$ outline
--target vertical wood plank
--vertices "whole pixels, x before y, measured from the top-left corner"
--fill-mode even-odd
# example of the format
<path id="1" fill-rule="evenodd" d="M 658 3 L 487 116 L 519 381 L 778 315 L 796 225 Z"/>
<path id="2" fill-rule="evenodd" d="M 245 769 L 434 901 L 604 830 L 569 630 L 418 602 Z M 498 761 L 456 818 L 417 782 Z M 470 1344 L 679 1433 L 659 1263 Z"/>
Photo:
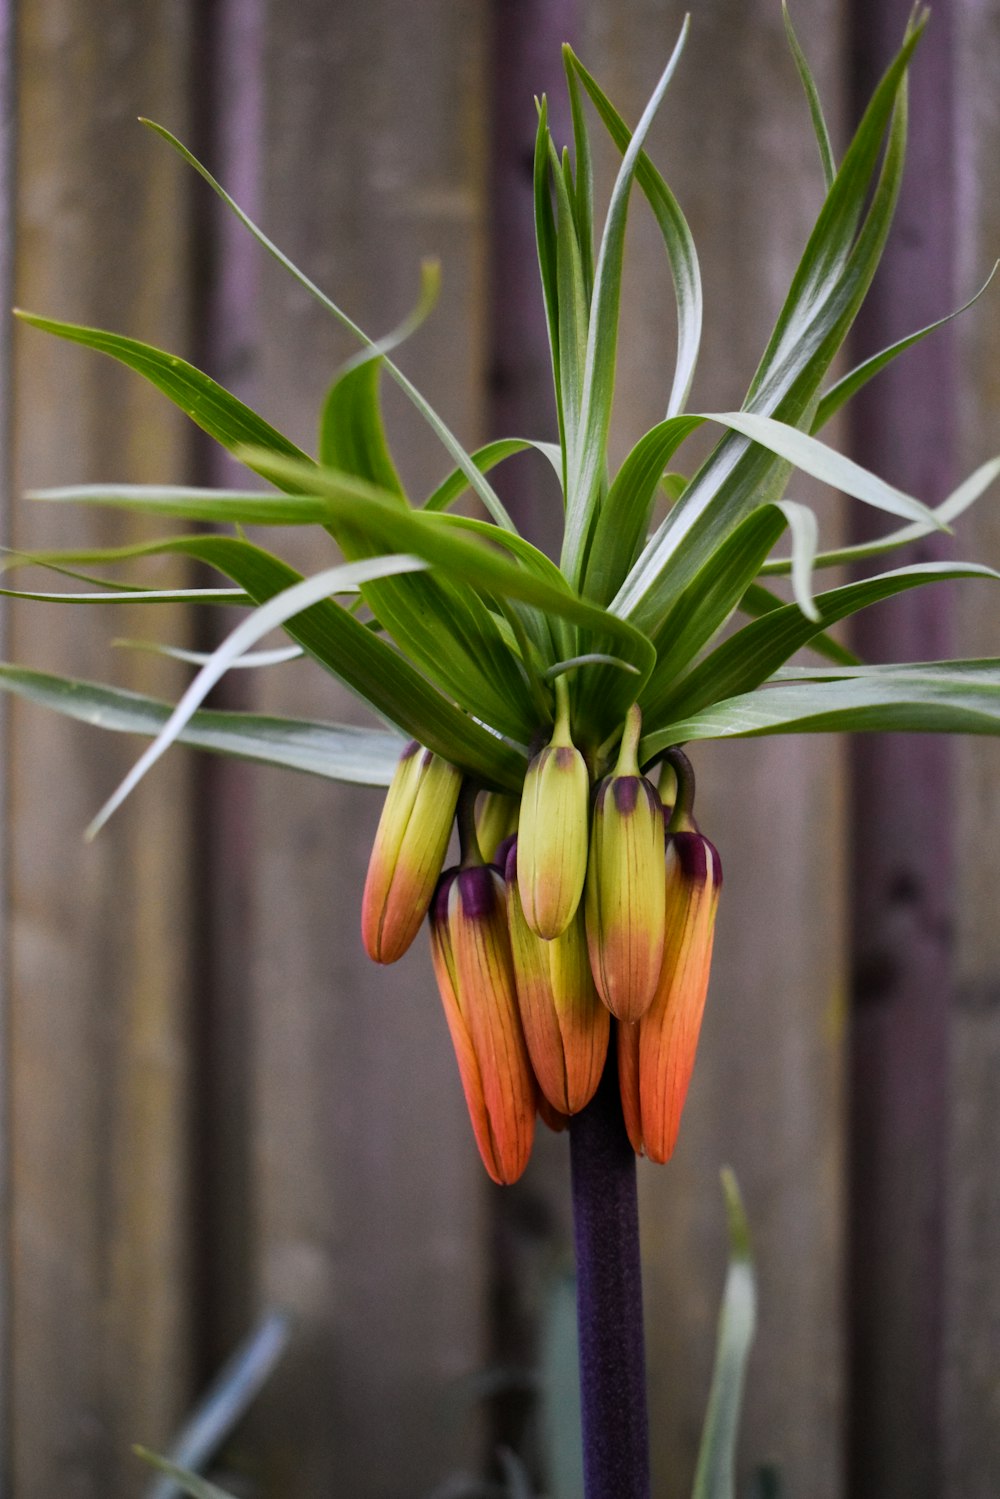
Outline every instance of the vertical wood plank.
<path id="1" fill-rule="evenodd" d="M 179 757 L 148 785 L 97 844 L 83 846 L 82 828 L 135 755 L 134 743 L 114 741 L 19 705 L 11 710 L 7 790 L 11 829 L 9 863 L 12 1339 L 17 1355 L 8 1374 L 12 1480 L 18 1496 L 103 1495 L 133 1491 L 139 1479 L 130 1443 L 164 1444 L 187 1399 L 188 1225 L 186 1216 L 187 920 L 181 872 L 186 851 L 186 766 Z M 18 8 L 17 298 L 24 306 L 178 345 L 185 338 L 185 210 L 172 163 L 133 122 L 144 111 L 183 127 L 186 108 L 187 9 L 177 0 L 146 13 L 120 0 L 79 7 L 45 0 Z M 31 330 L 18 338 L 14 368 L 14 489 L 98 478 L 138 481 L 184 476 L 182 422 L 133 377 Z M 108 673 L 110 635 L 148 630 L 146 619 L 22 605 L 11 611 L 10 654 L 32 665 L 88 676 Z M 118 543 L 139 534 L 136 526 L 18 504 L 11 531 L 14 546 Z M 138 657 L 119 666 L 118 679 L 138 689 L 165 688 L 163 671 Z"/>
<path id="2" fill-rule="evenodd" d="M 956 1005 L 952 1020 L 944 1401 L 944 1493 L 948 1499 L 990 1499 L 1000 1483 L 1000 1383 L 997 1378 L 997 1350 L 1000 1345 L 1000 1205 L 996 1167 L 1000 1151 L 1000 932 L 996 918 L 996 868 L 1000 837 L 1000 748 L 995 740 L 960 739 L 956 744 L 955 816 Z M 955 10 L 958 277 L 960 287 L 974 284 L 981 268 L 991 265 L 1000 236 L 1000 105 L 995 84 L 1000 63 L 1000 25 L 992 0 L 965 0 Z M 962 473 L 998 452 L 997 414 L 1000 409 L 1000 312 L 996 296 L 990 296 L 957 324 L 957 397 L 959 466 Z M 958 590 L 955 603 L 955 631 L 961 654 L 999 655 L 996 603 L 983 589 Z M 1000 566 L 1000 513 L 996 486 L 957 529 L 955 548 L 958 554 Z"/>
<path id="3" fill-rule="evenodd" d="M 775 740 L 696 749 L 699 821 L 720 850 L 725 873 L 714 970 L 701 1047 L 678 1150 L 670 1166 L 641 1168 L 655 1491 L 673 1499 L 689 1492 L 707 1392 L 723 1272 L 725 1228 L 717 1171 L 727 1161 L 737 1169 L 753 1229 L 760 1281 L 760 1326 L 748 1387 L 740 1469 L 765 1461 L 781 1467 L 789 1491 L 834 1499 L 841 1491 L 841 1125 L 843 958 L 843 854 L 840 835 L 840 752 L 833 740 Z M 740 404 L 822 197 L 822 182 L 804 101 L 785 45 L 778 6 L 713 0 L 694 9 L 690 42 L 651 138 L 650 152 L 679 196 L 698 244 L 706 288 L 706 332 L 691 409 L 712 410 Z M 664 414 L 674 333 L 672 298 L 657 229 L 637 200 L 628 244 L 617 407 L 621 435 L 634 438 Z M 583 56 L 629 121 L 635 122 L 679 31 L 684 7 L 649 3 L 605 4 L 590 0 Z M 836 128 L 842 35 L 840 4 L 800 7 L 796 20 Z M 825 535 L 836 534 L 836 503 L 820 499 Z"/>
<path id="4" fill-rule="evenodd" d="M 268 1454 L 272 1492 L 308 1499 L 339 1490 L 363 1497 L 428 1490 L 461 1466 L 476 1467 L 479 1428 L 474 1402 L 451 1387 L 483 1360 L 486 1293 L 482 1232 L 485 1182 L 473 1143 L 423 940 L 396 968 L 380 972 L 364 957 L 358 934 L 360 895 L 380 800 L 377 793 L 262 775 L 250 814 L 254 853 L 250 968 L 256 1113 L 255 1171 L 260 1294 L 297 1312 L 299 1334 L 269 1395 Z M 486 7 L 478 3 L 411 5 L 395 0 L 342 8 L 311 0 L 295 7 L 266 6 L 262 219 L 283 247 L 375 335 L 394 326 L 416 298 L 420 256 L 441 255 L 444 289 L 440 307 L 401 360 L 467 443 L 481 436 L 485 334 L 483 47 Z M 338 364 L 356 350 L 326 313 L 269 265 L 261 276 L 261 402 L 269 417 L 311 449 L 317 407 Z M 363 710 L 309 663 L 282 669 L 261 684 L 262 705 L 337 718 L 357 718 Z M 450 463 L 413 413 L 389 391 L 385 400 L 406 480 L 417 494 L 441 477 Z M 287 555 L 313 570 L 334 554 L 315 538 L 288 540 Z"/>
<path id="5" fill-rule="evenodd" d="M 557 440 L 558 431 L 546 326 L 534 234 L 533 154 L 537 124 L 534 97 L 547 94 L 551 129 L 559 142 L 572 139 L 560 44 L 578 42 L 580 0 L 531 0 L 512 8 L 507 0 L 493 0 L 491 8 L 490 129 L 488 436 L 518 434 Z M 573 1264 L 568 1135 L 554 1136 L 539 1123 L 531 1161 L 523 1178 L 509 1190 L 490 1189 L 492 1265 L 491 1357 L 500 1366 L 525 1373 L 492 1402 L 491 1442 L 514 1449 L 529 1467 L 539 1463 L 533 1479 L 543 1493 L 551 1479 L 538 1446 L 540 1396 L 530 1379 L 540 1360 L 540 1340 L 557 1281 Z M 551 555 L 559 557 L 562 511 L 558 483 L 545 460 L 528 453 L 496 471 L 497 488 L 522 532 Z"/>
<path id="6" fill-rule="evenodd" d="M 952 790 L 954 741 L 942 735 L 858 735 L 851 744 L 853 973 L 851 1023 L 849 1249 L 850 1387 L 848 1456 L 851 1494 L 860 1499 L 930 1499 L 940 1493 L 942 1452 L 941 1396 L 944 1272 L 944 1214 L 950 1034 L 954 991 Z M 950 5 L 936 11 L 911 67 L 908 169 L 883 265 L 854 331 L 853 354 L 859 359 L 955 306 L 955 182 Z M 950 327 L 886 370 L 851 406 L 852 450 L 861 462 L 931 504 L 944 499 L 955 479 L 954 351 Z M 941 659 L 951 654 L 951 605 L 962 590 L 952 587 L 916 591 L 883 609 L 865 611 L 851 624 L 854 647 L 867 660 Z M 858 112 L 903 36 L 909 9 L 897 0 L 856 6 L 851 21 Z M 955 555 L 949 541 L 931 536 L 895 559 L 899 565 Z M 879 529 L 855 514 L 854 535 L 869 536 Z"/>
<path id="7" fill-rule="evenodd" d="M 7 309 L 13 297 L 13 162 L 15 110 L 13 52 L 14 34 L 12 0 L 0 0 L 0 309 Z M 9 1005 L 7 917 L 5 895 L 7 882 L 6 783 L 0 772 L 0 1222 L 8 1223 L 10 1214 L 9 1059 L 8 1045 Z M 12 329 L 10 315 L 0 318 L 0 541 L 6 544 L 9 533 L 11 399 L 10 394 Z M 9 1305 L 9 1256 L 5 1250 L 0 1256 L 0 1372 L 10 1368 Z M 4 1399 L 0 1406 L 0 1497 L 9 1494 L 8 1404 Z M 7 705 L 0 703 L 0 766 L 6 764 L 9 751 Z M 0 659 L 7 657 L 6 608 L 0 605 Z"/>

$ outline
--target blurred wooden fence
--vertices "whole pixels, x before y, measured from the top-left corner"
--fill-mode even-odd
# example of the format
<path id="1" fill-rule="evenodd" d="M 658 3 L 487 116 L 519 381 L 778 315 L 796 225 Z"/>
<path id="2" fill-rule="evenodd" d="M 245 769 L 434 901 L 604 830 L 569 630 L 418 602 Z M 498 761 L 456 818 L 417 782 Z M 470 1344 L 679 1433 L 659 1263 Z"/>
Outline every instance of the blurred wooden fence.
<path id="1" fill-rule="evenodd" d="M 4 1119 L 3 1472 L 11 1499 L 118 1499 L 145 1484 L 130 1443 L 164 1447 L 214 1369 L 267 1305 L 296 1316 L 291 1350 L 235 1441 L 230 1462 L 249 1493 L 293 1499 L 420 1497 L 517 1434 L 522 1411 L 481 1401 L 475 1375 L 536 1360 L 538 1319 L 569 1259 L 566 1140 L 544 1138 L 523 1184 L 502 1194 L 485 1182 L 472 1146 L 442 1017 L 422 951 L 382 974 L 361 956 L 357 905 L 379 797 L 174 753 L 92 846 L 79 835 L 135 748 L 13 703 L 4 711 Z M 341 0 L 161 0 L 0 0 L 4 223 L 0 280 L 29 309 L 121 330 L 196 359 L 305 446 L 330 373 L 352 351 L 343 334 L 227 221 L 196 178 L 133 120 L 148 114 L 195 144 L 289 254 L 373 332 L 389 329 L 413 301 L 421 255 L 442 256 L 443 303 L 403 360 L 467 443 L 515 423 L 537 435 L 551 425 L 526 221 L 534 91 L 560 89 L 556 40 L 569 34 L 627 117 L 636 118 L 681 22 L 675 0 Z M 790 1496 L 993 1499 L 1000 1490 L 1000 923 L 996 920 L 1000 752 L 986 740 L 946 748 L 952 795 L 927 844 L 913 837 L 917 923 L 940 903 L 922 848 L 947 848 L 955 872 L 937 1017 L 944 1042 L 936 1116 L 943 1176 L 921 1137 L 901 1143 L 898 1233 L 882 1238 L 875 1298 L 849 1249 L 864 1181 L 887 1181 L 897 1157 L 847 1153 L 852 957 L 847 845 L 863 862 L 873 827 L 858 822 L 844 745 L 821 737 L 727 746 L 700 754 L 703 825 L 722 847 L 727 879 L 712 997 L 682 1145 L 670 1169 L 641 1168 L 656 1494 L 687 1494 L 710 1366 L 724 1254 L 718 1166 L 737 1167 L 756 1235 L 762 1311 L 748 1394 L 742 1463 L 780 1468 Z M 651 148 L 687 210 L 703 259 L 709 315 L 696 407 L 738 404 L 820 201 L 821 179 L 776 0 L 704 0 Z M 228 472 L 164 402 L 104 360 L 2 325 L 5 545 L 113 544 L 149 533 L 136 522 L 22 503 L 24 489 L 81 480 L 215 482 Z M 917 63 L 924 131 L 952 131 L 932 226 L 925 170 L 911 181 L 903 254 L 933 228 L 948 241 L 887 302 L 896 337 L 977 285 L 1000 247 L 1000 25 L 993 0 L 940 5 Z M 5 618 L 7 658 L 170 695 L 179 678 L 155 657 L 108 650 L 109 639 L 148 631 L 145 616 L 19 604 Z M 616 430 L 631 439 L 660 416 L 673 317 L 655 228 L 639 209 L 630 234 Z M 958 326 L 952 380 L 933 393 L 951 414 L 951 453 L 926 471 L 966 470 L 998 450 L 1000 329 L 995 296 Z M 909 5 L 817 0 L 795 16 L 842 142 L 858 48 L 883 46 L 864 16 L 877 8 L 899 34 Z M 344 718 L 356 707 L 302 663 L 230 690 L 268 708 Z M 996 654 L 998 610 L 987 590 L 967 589 L 948 605 L 954 655 Z M 896 1477 L 866 1463 L 865 1420 L 848 1419 L 847 1344 L 885 1349 L 874 1381 L 853 1366 Z M 446 465 L 412 412 L 390 405 L 411 483 L 429 487 Z M 894 1289 L 934 1309 L 943 1337 L 913 1399 L 904 1376 L 927 1344 L 894 1304 Z M 1000 525 L 988 499 L 959 529 L 962 552 L 998 565 Z M 508 481 L 521 513 L 555 503 L 524 460 Z M 921 422 L 881 458 L 889 479 L 912 475 Z M 211 624 L 170 611 L 161 620 L 172 641 L 206 641 Z M 920 1048 L 906 1065 L 926 1129 Z M 827 535 L 842 522 L 825 500 Z"/>

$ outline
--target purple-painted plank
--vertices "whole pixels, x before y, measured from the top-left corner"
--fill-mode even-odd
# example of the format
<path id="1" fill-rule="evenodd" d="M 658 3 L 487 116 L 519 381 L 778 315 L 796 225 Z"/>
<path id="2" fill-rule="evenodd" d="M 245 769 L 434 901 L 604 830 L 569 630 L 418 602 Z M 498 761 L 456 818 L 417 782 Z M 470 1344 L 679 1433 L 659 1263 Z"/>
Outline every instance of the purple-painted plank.
<path id="1" fill-rule="evenodd" d="M 851 1499 L 929 1499 L 940 1492 L 943 1242 L 950 1021 L 953 994 L 952 823 L 952 746 L 933 736 L 863 736 L 852 745 L 852 896 L 854 976 L 851 1039 L 849 1318 L 850 1373 L 849 1478 Z M 912 68 L 909 162 L 893 237 L 855 336 L 856 353 L 870 352 L 954 306 L 955 192 L 951 5 L 939 5 Z M 951 330 L 943 330 L 882 374 L 853 407 L 853 445 L 859 459 L 930 503 L 941 500 L 954 482 L 954 354 Z M 947 586 L 911 594 L 897 604 L 859 617 L 853 637 L 857 648 L 869 659 L 934 659 L 950 655 L 951 598 Z M 861 0 L 853 15 L 859 107 L 903 33 L 909 6 L 901 0 Z M 950 543 L 936 537 L 920 543 L 899 563 L 947 556 Z"/>

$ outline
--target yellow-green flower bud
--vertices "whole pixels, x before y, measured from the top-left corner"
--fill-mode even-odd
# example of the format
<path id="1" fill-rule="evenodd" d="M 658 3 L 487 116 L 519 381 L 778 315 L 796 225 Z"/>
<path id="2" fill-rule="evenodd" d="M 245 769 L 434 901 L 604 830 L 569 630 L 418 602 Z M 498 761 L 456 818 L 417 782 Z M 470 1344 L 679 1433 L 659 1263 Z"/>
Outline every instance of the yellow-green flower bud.
<path id="1" fill-rule="evenodd" d="M 518 827 L 518 883 L 525 920 L 534 933 L 546 940 L 557 938 L 569 927 L 579 906 L 587 871 L 589 776 L 583 756 L 574 746 L 569 734 L 567 701 L 564 688 L 560 695 L 560 709 L 552 740 L 532 761 L 525 776 Z"/>
<path id="2" fill-rule="evenodd" d="M 447 848 L 461 782 L 460 772 L 443 759 L 412 741 L 403 753 L 387 795 L 372 850 L 362 902 L 362 939 L 370 958 L 381 963 L 393 963 L 407 951 L 428 910 Z"/>
<path id="3" fill-rule="evenodd" d="M 599 994 L 613 1015 L 624 1022 L 639 1020 L 653 998 L 662 960 L 664 929 L 664 831 L 661 804 L 654 786 L 638 772 L 637 747 L 642 722 L 637 706 L 630 709 L 616 769 L 600 784 L 594 810 L 585 898 L 586 925 L 591 965 Z"/>
<path id="4" fill-rule="evenodd" d="M 518 848 L 515 844 L 507 856 L 506 871 L 508 920 L 520 1014 L 531 1061 L 542 1095 L 559 1115 L 573 1115 L 588 1103 L 598 1087 L 607 1051 L 611 1016 L 597 995 L 590 969 L 582 908 L 578 911 L 564 933 L 549 941 L 539 938 L 528 925 L 522 908 L 517 877 Z"/>
<path id="5" fill-rule="evenodd" d="M 477 798 L 475 813 L 475 825 L 477 842 L 483 858 L 487 862 L 494 862 L 501 844 L 517 831 L 519 803 L 516 797 L 495 791 L 483 791 Z"/>

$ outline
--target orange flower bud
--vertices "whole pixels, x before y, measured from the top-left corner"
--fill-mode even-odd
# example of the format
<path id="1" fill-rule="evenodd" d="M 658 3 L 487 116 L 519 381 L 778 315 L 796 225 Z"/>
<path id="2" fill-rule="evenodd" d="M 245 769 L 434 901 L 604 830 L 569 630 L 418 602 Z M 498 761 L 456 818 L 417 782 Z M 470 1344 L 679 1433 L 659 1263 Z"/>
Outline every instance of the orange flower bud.
<path id="1" fill-rule="evenodd" d="M 438 756 L 411 741 L 403 753 L 387 795 L 373 845 L 362 902 L 362 940 L 370 957 L 380 963 L 392 963 L 401 957 L 410 946 L 429 907 L 447 848 L 461 782 L 460 772 Z"/>
<path id="2" fill-rule="evenodd" d="M 432 957 L 458 1064 L 475 1138 L 488 1173 L 497 1183 L 510 1184 L 522 1174 L 530 1155 L 535 1124 L 536 1093 L 518 1013 L 506 920 L 503 879 L 492 866 L 478 865 L 448 872 L 440 881 L 431 912 Z"/>
<path id="3" fill-rule="evenodd" d="M 636 1154 L 644 1154 L 639 1088 L 639 1039 L 641 1022 L 617 1022 L 616 1031 L 617 1063 L 620 1097 L 625 1125 L 629 1140 Z"/>
<path id="4" fill-rule="evenodd" d="M 624 1021 L 638 1021 L 651 1002 L 661 967 L 664 925 L 664 833 L 661 805 L 656 790 L 639 771 L 636 754 L 641 721 L 637 706 L 630 710 L 617 767 L 599 786 L 593 818 L 585 899 L 586 925 L 592 970 L 599 994 L 613 1015 Z"/>
<path id="5" fill-rule="evenodd" d="M 518 826 L 518 882 L 524 917 L 532 931 L 544 940 L 558 937 L 568 928 L 579 906 L 587 872 L 587 855 L 590 782 L 585 760 L 570 738 L 564 686 L 560 694 L 560 710 L 552 740 L 530 763 L 524 782 Z"/>
<path id="6" fill-rule="evenodd" d="M 639 1024 L 639 1094 L 641 1105 L 642 1141 L 649 1158 L 664 1163 L 673 1152 L 695 1059 L 708 984 L 718 900 L 722 881 L 721 863 L 715 847 L 697 831 L 682 830 L 669 833 L 666 852 L 665 937 L 662 969 L 654 1000 Z"/>
<path id="7" fill-rule="evenodd" d="M 582 909 L 577 912 L 565 933 L 547 942 L 537 936 L 528 925 L 522 906 L 518 878 L 519 839 L 507 856 L 506 869 L 508 921 L 520 1012 L 529 1054 L 540 1089 L 550 1105 L 562 1115 L 575 1114 L 589 1102 L 599 1084 L 607 1050 L 611 1017 L 597 995 L 590 969 Z"/>

